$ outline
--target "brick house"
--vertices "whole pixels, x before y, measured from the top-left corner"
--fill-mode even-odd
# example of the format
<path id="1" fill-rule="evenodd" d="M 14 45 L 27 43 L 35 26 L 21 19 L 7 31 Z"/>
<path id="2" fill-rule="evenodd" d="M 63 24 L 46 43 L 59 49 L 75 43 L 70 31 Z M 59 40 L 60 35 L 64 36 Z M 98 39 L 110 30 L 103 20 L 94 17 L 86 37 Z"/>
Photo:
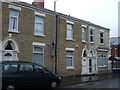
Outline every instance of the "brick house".
<path id="1" fill-rule="evenodd" d="M 37 2 L 37 5 L 33 5 L 23 2 L 2 2 L 0 1 L 0 53 L 0 60 L 11 60 L 24 61 L 35 62 L 42 65 L 46 67 L 50 70 L 54 71 L 61 76 L 83 75 L 96 74 L 98 74 L 105 71 L 108 71 L 108 62 L 107 57 L 108 59 L 109 43 L 109 29 L 92 23 L 87 21 L 82 20 L 71 16 L 65 15 L 61 13 L 53 13 L 55 12 L 44 8 L 44 4 L 42 7 L 37 6 L 39 5 Z M 56 31 L 54 36 L 54 14 L 56 14 Z M 53 39 L 55 37 L 56 44 L 54 46 Z"/>
<path id="2" fill-rule="evenodd" d="M 111 37 L 110 40 L 111 52 L 111 56 L 118 57 L 120 57 L 120 37 Z"/>

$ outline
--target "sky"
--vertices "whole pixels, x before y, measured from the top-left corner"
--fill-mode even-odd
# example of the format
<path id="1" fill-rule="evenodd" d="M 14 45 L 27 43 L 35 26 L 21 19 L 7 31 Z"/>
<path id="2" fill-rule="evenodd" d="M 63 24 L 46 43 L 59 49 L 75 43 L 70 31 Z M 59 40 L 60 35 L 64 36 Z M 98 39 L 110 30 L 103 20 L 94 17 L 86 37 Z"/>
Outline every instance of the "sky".
<path id="1" fill-rule="evenodd" d="M 117 37 L 118 35 L 118 3 L 120 0 L 57 0 L 56 3 L 56 11 L 61 13 L 69 15 L 80 19 L 85 20 L 98 25 L 105 27 L 110 29 L 110 37 Z M 52 10 L 54 10 L 54 1 L 56 0 L 45 0 L 45 8 Z M 22 1 L 30 3 L 31 3 L 35 0 L 20 0 Z"/>

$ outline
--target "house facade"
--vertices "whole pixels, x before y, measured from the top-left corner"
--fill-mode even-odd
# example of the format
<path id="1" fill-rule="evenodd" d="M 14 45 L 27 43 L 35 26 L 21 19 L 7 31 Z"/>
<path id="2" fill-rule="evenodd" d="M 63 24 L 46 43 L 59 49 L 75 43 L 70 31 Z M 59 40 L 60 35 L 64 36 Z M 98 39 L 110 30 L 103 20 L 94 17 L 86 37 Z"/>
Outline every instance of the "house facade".
<path id="1" fill-rule="evenodd" d="M 110 40 L 111 52 L 111 56 L 118 57 L 120 57 L 120 37 L 111 37 Z"/>
<path id="2" fill-rule="evenodd" d="M 55 72 L 61 76 L 83 75 L 96 74 L 107 72 L 109 72 L 108 66 L 108 62 L 109 42 L 109 29 L 77 18 L 59 13 L 43 8 L 23 2 L 4 2 L 0 1 L 0 55 L 0 60 L 4 61 L 6 60 L 10 60 L 34 62 L 40 64 L 44 66 L 50 70 Z M 56 25 L 56 30 L 54 26 L 54 25 Z M 53 21 L 55 20 L 56 22 Z M 54 42 L 55 39 L 55 44 Z"/>

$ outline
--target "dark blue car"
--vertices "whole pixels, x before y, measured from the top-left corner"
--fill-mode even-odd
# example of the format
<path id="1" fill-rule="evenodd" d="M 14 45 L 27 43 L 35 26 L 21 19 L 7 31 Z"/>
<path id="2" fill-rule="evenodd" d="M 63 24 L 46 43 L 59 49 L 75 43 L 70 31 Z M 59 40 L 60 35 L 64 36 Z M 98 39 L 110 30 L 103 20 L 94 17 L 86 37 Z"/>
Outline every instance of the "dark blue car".
<path id="1" fill-rule="evenodd" d="M 54 88 L 58 87 L 61 82 L 61 78 L 57 75 L 53 73 L 44 67 L 35 63 L 29 62 L 19 62 L 13 61 L 15 62 L 2 62 L 2 65 L 0 65 L 2 70 L 1 72 L 2 74 L 2 89 L 9 90 L 14 90 L 18 88 L 42 88 L 40 87 L 45 88 L 43 87 L 48 88 Z"/>

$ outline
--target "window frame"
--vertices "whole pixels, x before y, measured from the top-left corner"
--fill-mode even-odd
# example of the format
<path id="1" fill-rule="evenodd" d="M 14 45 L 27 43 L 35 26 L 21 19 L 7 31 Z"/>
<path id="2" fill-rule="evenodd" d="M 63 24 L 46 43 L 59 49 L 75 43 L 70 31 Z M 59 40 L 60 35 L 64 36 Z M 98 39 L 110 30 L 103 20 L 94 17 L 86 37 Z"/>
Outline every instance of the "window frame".
<path id="1" fill-rule="evenodd" d="M 34 24 L 34 35 L 36 35 L 36 36 L 42 36 L 45 37 L 45 35 L 44 35 L 44 17 L 42 16 L 35 15 L 35 24 Z M 36 27 L 37 24 L 42 25 L 42 27 L 39 29 Z M 36 20 L 36 18 L 39 18 L 42 19 L 42 21 Z M 40 33 L 38 33 L 36 31 L 39 31 Z M 41 33 L 42 32 L 42 33 Z"/>
<path id="2" fill-rule="evenodd" d="M 66 27 L 67 25 L 67 31 L 66 40 L 74 40 L 74 35 L 73 24 L 71 23 L 67 23 Z M 71 28 L 68 28 L 68 26 L 69 24 Z M 70 35 L 68 35 L 69 33 L 67 32 L 70 32 Z M 69 36 L 70 36 L 70 37 L 69 38 Z"/>
<path id="3" fill-rule="evenodd" d="M 9 27 L 8 31 L 11 32 L 19 33 L 18 29 L 19 17 L 19 12 L 20 14 L 19 10 L 11 9 L 10 9 L 9 13 L 10 11 L 9 16 Z M 11 28 L 11 24 L 12 18 L 16 19 L 16 23 L 17 23 L 15 27 L 17 27 L 15 29 Z M 15 16 L 11 15 L 12 11 L 14 11 L 18 13 L 18 16 Z"/>
<path id="4" fill-rule="evenodd" d="M 98 54 L 98 67 L 107 67 L 107 60 L 106 62 L 107 55 Z"/>
<path id="5" fill-rule="evenodd" d="M 92 28 L 90 28 L 90 43 L 94 43 L 94 29 Z M 92 31 L 92 35 L 91 33 Z M 92 37 L 92 41 L 91 39 Z"/>
<path id="6" fill-rule="evenodd" d="M 33 63 L 34 61 L 34 54 L 40 54 L 41 55 L 42 53 L 43 57 L 42 64 L 40 64 L 44 66 L 44 46 L 40 45 L 33 45 Z M 38 47 L 43 49 L 43 51 L 41 52 L 37 52 L 35 51 L 35 47 Z"/>
<path id="7" fill-rule="evenodd" d="M 86 33 L 87 29 L 87 26 L 83 25 L 82 25 L 81 29 L 82 27 L 82 42 L 86 43 L 87 41 Z"/>
<path id="8" fill-rule="evenodd" d="M 99 43 L 102 45 L 104 45 L 104 31 L 100 31 L 99 36 Z M 101 36 L 102 33 L 102 38 Z"/>
<path id="9" fill-rule="evenodd" d="M 69 48 L 71 49 L 67 48 L 66 47 L 66 69 L 75 69 L 74 66 L 74 48 Z M 67 58 L 71 58 L 71 63 L 72 61 L 71 66 L 68 66 L 67 64 L 68 60 Z M 68 55 L 67 53 L 70 52 L 72 53 L 72 55 Z M 68 49 L 69 49 L 69 50 L 68 51 Z"/>

